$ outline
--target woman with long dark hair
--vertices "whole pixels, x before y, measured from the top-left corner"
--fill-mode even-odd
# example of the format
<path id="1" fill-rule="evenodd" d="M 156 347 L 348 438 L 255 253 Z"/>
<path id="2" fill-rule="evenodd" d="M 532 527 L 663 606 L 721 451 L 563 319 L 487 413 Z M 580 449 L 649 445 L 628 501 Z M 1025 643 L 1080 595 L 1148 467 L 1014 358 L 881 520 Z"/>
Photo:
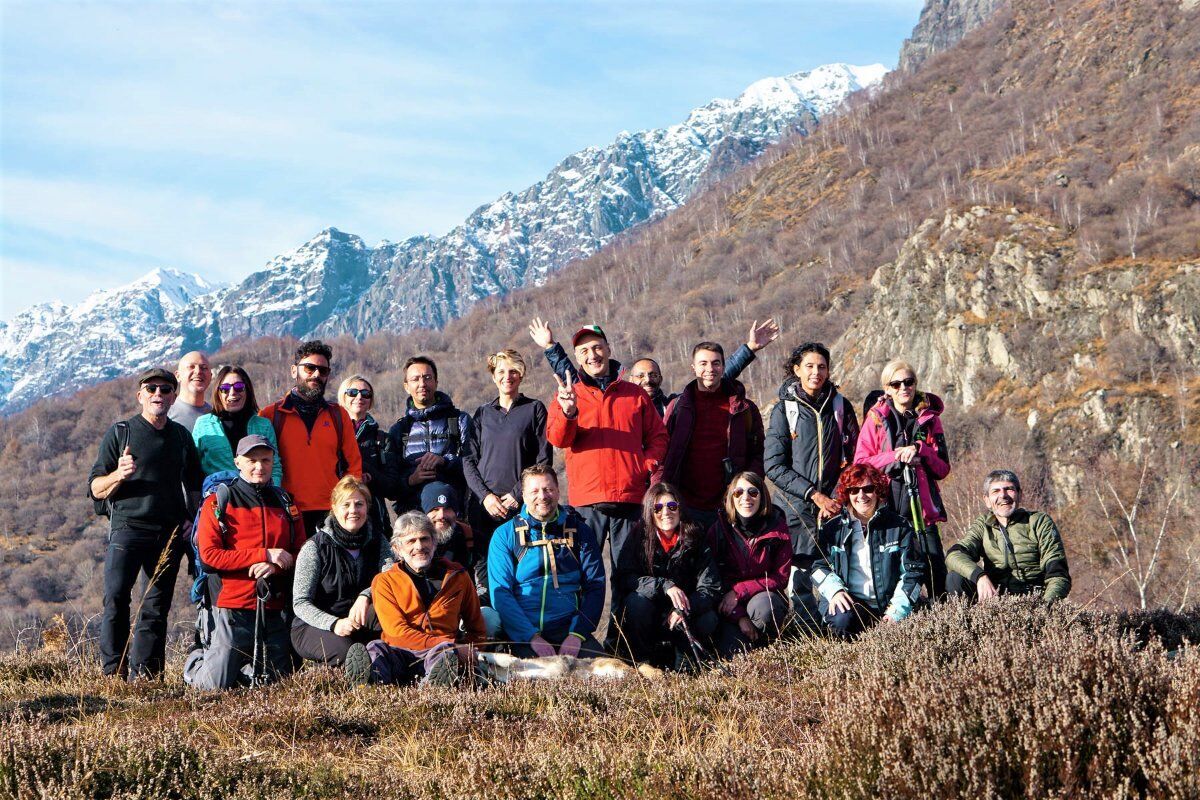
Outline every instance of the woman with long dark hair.
<path id="1" fill-rule="evenodd" d="M 762 477 L 752 472 L 742 472 L 735 476 L 726 491 L 723 512 L 713 528 L 714 553 L 721 576 L 723 593 L 718 609 L 720 618 L 719 649 L 724 656 L 766 644 L 778 637 L 789 613 L 788 583 L 792 562 L 791 538 L 786 518 L 772 505 L 769 491 Z"/>
<path id="2" fill-rule="evenodd" d="M 219 370 L 213 384 L 212 412 L 197 419 L 192 433 L 205 477 L 223 471 L 238 472 L 233 459 L 236 445 L 247 435 L 260 435 L 266 438 L 274 448 L 279 448 L 271 421 L 258 416 L 259 407 L 256 400 L 252 382 L 246 370 L 240 366 L 224 365 Z M 282 472 L 281 459 L 275 458 L 272 470 L 272 482 L 277 486 L 282 486 Z"/>
<path id="3" fill-rule="evenodd" d="M 621 561 L 615 566 L 614 587 L 623 598 L 618 606 L 623 607 L 622 630 L 634 659 L 662 666 L 681 665 L 693 657 L 684 627 L 700 642 L 708 643 L 717 627 L 715 608 L 720 596 L 720 578 L 706 535 L 688 516 L 682 504 L 682 495 L 673 485 L 660 482 L 650 487 L 643 500 L 641 522 L 630 541 L 621 551 Z"/>

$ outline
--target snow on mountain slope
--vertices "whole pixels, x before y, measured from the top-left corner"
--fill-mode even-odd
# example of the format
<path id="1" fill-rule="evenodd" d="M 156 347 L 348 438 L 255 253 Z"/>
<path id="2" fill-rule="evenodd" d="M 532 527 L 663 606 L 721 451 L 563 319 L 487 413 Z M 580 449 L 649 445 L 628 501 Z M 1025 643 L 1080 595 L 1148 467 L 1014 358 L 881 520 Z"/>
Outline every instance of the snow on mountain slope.
<path id="1" fill-rule="evenodd" d="M 545 281 L 550 274 L 572 260 L 592 255 L 622 231 L 672 211 L 699 189 L 753 160 L 767 147 L 792 132 L 804 134 L 855 90 L 877 84 L 887 71 L 882 65 L 856 66 L 835 63 L 806 72 L 757 81 L 734 99 L 716 99 L 692 111 L 682 124 L 634 133 L 622 132 L 606 147 L 590 147 L 566 157 L 539 182 L 476 209 L 462 224 L 441 237 L 420 236 L 369 247 L 359 237 L 330 228 L 294 250 L 278 256 L 236 285 L 220 289 L 172 270 L 158 270 L 128 286 L 95 293 L 74 308 L 52 303 L 29 309 L 0 328 L 0 409 L 9 413 L 48 393 L 65 391 L 173 359 L 191 349 L 213 351 L 233 339 L 269 335 L 305 337 L 347 334 L 362 338 L 377 332 L 441 326 L 481 299 Z"/>

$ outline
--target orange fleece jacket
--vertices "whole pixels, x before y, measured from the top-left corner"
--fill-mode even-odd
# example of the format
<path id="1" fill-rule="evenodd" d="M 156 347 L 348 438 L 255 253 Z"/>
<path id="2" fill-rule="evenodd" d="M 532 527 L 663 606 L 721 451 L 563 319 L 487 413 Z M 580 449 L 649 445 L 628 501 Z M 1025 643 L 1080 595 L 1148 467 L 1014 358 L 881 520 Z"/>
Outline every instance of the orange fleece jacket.
<path id="1" fill-rule="evenodd" d="M 339 479 L 336 474 L 338 443 L 337 431 L 330 412 L 338 413 L 342 419 L 342 449 L 348 466 L 346 472 L 362 480 L 362 461 L 352 421 L 345 409 L 333 404 L 319 413 L 310 434 L 299 414 L 287 407 L 282 407 L 282 419 L 278 439 L 279 454 L 283 469 L 283 486 L 301 511 L 329 510 L 332 490 Z M 261 409 L 260 415 L 269 421 L 273 420 L 274 410 L 284 402 L 286 397 Z"/>
<path id="2" fill-rule="evenodd" d="M 376 576 L 372 582 L 372 598 L 377 617 L 383 630 L 382 640 L 389 645 L 411 651 L 423 651 L 446 642 L 454 643 L 458 639 L 460 618 L 465 629 L 464 639 L 468 642 L 482 642 L 486 640 L 486 631 L 475 586 L 465 569 L 456 563 L 443 558 L 438 560 L 446 570 L 441 589 L 427 608 L 423 602 L 412 579 L 403 569 L 399 560 L 394 566 Z"/>

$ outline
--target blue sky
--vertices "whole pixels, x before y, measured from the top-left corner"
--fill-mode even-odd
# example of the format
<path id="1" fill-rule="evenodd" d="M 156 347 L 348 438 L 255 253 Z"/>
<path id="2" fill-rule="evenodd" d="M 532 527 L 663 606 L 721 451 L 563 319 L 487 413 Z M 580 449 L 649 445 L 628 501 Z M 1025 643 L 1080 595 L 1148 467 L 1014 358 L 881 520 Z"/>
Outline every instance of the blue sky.
<path id="1" fill-rule="evenodd" d="M 900 44 L 915 23 L 923 0 L 797 0 L 793 2 L 436 2 L 57 3 L 3 1 L 0 17 L 0 319 L 47 299 L 76 302 L 92 290 L 120 285 L 162 265 L 234 282 L 329 225 L 361 235 L 369 243 L 449 230 L 475 207 L 538 180 L 564 156 L 589 145 L 603 145 L 619 132 L 671 125 L 711 98 L 735 96 L 753 81 L 834 62 L 895 64 Z"/>

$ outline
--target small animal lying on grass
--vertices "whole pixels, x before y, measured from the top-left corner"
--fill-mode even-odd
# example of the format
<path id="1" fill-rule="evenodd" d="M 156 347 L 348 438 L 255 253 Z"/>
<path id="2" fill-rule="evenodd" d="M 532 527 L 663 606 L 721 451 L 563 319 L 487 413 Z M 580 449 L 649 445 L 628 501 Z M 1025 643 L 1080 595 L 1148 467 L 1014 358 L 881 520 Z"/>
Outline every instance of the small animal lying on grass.
<path id="1" fill-rule="evenodd" d="M 606 679 L 625 679 L 638 674 L 645 678 L 653 680 L 663 677 L 663 671 L 644 663 L 635 666 L 614 658 L 579 658 L 561 655 L 529 658 L 520 658 L 506 653 L 477 652 L 477 664 L 487 678 L 497 683 L 506 683 L 522 680 L 556 679 L 569 676 Z"/>

